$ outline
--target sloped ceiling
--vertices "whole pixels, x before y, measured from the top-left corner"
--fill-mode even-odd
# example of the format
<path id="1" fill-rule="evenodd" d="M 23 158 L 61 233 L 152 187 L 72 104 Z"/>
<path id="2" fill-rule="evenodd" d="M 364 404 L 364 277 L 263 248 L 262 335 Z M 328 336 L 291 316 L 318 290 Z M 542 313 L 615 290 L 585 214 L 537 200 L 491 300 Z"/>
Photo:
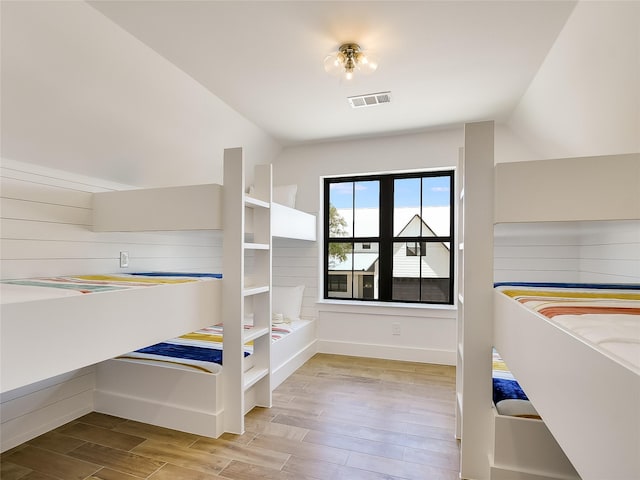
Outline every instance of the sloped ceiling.
<path id="1" fill-rule="evenodd" d="M 576 16 L 576 11 L 595 9 L 595 3 L 633 5 L 617 16 L 637 18 L 638 2 L 609 2 L 541 1 L 522 2 L 484 1 L 455 2 L 419 1 L 360 2 L 182 1 L 17 2 L 1 1 L 2 17 L 2 157 L 140 186 L 210 182 L 220 181 L 222 148 L 244 145 L 248 158 L 259 163 L 273 161 L 284 146 L 458 127 L 464 122 L 493 119 L 503 123 L 497 132 L 507 132 L 495 146 L 504 159 L 512 160 L 514 151 L 528 144 L 527 155 L 538 155 L 542 144 L 548 147 L 544 155 L 582 150 L 594 155 L 616 143 L 630 144 L 639 122 L 636 108 L 611 110 L 608 95 L 615 89 L 615 103 L 637 99 L 638 45 L 633 20 L 624 23 L 596 11 Z M 357 77 L 352 84 L 342 83 L 324 73 L 321 62 L 328 52 L 351 40 L 376 53 L 381 67 L 370 77 Z M 347 96 L 391 89 L 392 104 L 353 111 L 346 102 Z M 622 129 L 608 129 L 600 145 L 591 145 L 592 131 L 617 121 L 627 125 L 624 142 L 617 142 Z M 597 109 L 588 130 L 582 129 L 581 106 L 588 104 Z M 609 70 L 611 78 L 632 76 L 625 85 L 594 73 Z M 562 131 L 570 131 L 571 145 L 563 145 Z M 563 79 L 569 76 L 583 88 L 574 89 Z M 602 44 L 616 53 L 612 55 L 592 46 Z M 628 48 L 615 48 L 622 41 Z"/>
<path id="2" fill-rule="evenodd" d="M 281 1 L 233 2 L 148 1 L 96 2 L 92 6 L 188 74 L 229 105 L 285 145 L 296 143 L 420 130 L 458 124 L 468 121 L 505 118 L 517 104 L 549 51 L 575 5 L 573 1 L 496 2 L 488 1 L 397 1 L 377 2 Z M 356 42 L 378 55 L 380 67 L 374 74 L 342 83 L 323 72 L 323 58 L 344 42 Z M 346 100 L 348 96 L 389 90 L 393 93 L 393 103 L 378 108 L 352 110 Z"/>

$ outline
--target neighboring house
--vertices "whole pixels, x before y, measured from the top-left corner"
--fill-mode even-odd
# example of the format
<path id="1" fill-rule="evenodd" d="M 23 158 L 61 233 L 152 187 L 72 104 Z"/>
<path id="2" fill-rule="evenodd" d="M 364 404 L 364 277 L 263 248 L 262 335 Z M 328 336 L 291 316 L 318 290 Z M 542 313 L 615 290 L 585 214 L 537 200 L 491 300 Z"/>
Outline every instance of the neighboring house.
<path id="1" fill-rule="evenodd" d="M 393 298 L 399 300 L 417 298 L 417 293 L 422 287 L 423 298 L 425 295 L 435 299 L 439 297 L 442 291 L 442 300 L 445 300 L 449 288 L 450 262 L 450 244 L 441 242 L 395 242 L 393 256 Z M 416 214 L 409 221 L 397 236 L 400 237 L 413 237 L 417 236 L 428 237 L 436 236 L 432 229 Z"/>
<path id="2" fill-rule="evenodd" d="M 448 290 L 450 253 L 448 244 L 440 242 L 395 242 L 393 256 L 393 286 L 395 299 L 415 299 L 421 284 L 423 291 L 442 291 L 444 296 Z M 343 262 L 330 262 L 329 269 L 328 289 L 332 297 L 371 299 L 377 298 L 378 288 L 378 259 L 377 244 L 355 243 L 353 253 Z M 422 237 L 433 237 L 437 235 L 416 213 L 400 231 L 399 237 L 413 237 L 419 235 L 422 227 Z"/>

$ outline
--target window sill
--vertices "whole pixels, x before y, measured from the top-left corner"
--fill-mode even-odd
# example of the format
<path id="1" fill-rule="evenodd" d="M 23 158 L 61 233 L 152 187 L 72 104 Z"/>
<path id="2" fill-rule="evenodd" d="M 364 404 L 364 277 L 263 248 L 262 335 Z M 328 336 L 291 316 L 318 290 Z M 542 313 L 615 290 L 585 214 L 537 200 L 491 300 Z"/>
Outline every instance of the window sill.
<path id="1" fill-rule="evenodd" d="M 348 312 L 369 313 L 381 315 L 416 316 L 434 315 L 455 318 L 457 310 L 456 305 L 424 304 L 393 302 L 359 301 L 328 299 L 323 299 L 316 302 L 319 311 L 334 312 Z"/>

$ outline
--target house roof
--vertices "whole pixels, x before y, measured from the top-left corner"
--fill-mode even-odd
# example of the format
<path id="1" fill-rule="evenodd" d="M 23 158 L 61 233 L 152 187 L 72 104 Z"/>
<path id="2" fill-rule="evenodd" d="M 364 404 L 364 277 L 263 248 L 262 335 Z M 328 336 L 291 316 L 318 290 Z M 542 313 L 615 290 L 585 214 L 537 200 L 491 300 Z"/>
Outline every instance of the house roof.
<path id="1" fill-rule="evenodd" d="M 450 211 L 449 207 L 423 207 L 423 212 L 424 218 L 428 219 L 428 223 L 424 223 L 435 235 L 442 236 L 448 236 L 450 232 Z M 379 210 L 376 208 L 355 208 L 357 236 L 376 236 L 379 217 Z M 394 235 L 398 236 L 410 223 L 414 217 L 420 218 L 418 214 L 418 207 L 402 207 L 394 209 Z M 347 224 L 346 230 L 351 233 L 353 226 L 353 210 L 340 208 L 336 210 L 345 220 Z"/>

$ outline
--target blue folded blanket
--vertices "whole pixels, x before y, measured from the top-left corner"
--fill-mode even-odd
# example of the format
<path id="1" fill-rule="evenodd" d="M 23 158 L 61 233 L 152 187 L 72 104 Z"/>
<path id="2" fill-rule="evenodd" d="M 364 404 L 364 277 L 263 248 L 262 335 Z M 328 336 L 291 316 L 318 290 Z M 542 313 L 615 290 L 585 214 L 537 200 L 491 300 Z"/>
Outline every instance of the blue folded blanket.
<path id="1" fill-rule="evenodd" d="M 510 399 L 529 400 L 517 381 L 493 377 L 493 400 L 495 404 L 503 400 Z"/>
<path id="2" fill-rule="evenodd" d="M 180 345 L 162 342 L 157 344 L 137 350 L 135 352 L 164 356 L 168 357 L 202 361 L 223 364 L 223 354 L 222 350 L 186 345 Z M 248 351 L 243 353 L 245 357 L 249 355 Z"/>
<path id="3" fill-rule="evenodd" d="M 137 272 L 135 273 L 131 273 L 131 275 L 147 276 L 152 277 L 185 277 L 208 278 L 214 278 L 221 279 L 223 274 L 217 273 L 200 273 L 178 272 Z"/>

